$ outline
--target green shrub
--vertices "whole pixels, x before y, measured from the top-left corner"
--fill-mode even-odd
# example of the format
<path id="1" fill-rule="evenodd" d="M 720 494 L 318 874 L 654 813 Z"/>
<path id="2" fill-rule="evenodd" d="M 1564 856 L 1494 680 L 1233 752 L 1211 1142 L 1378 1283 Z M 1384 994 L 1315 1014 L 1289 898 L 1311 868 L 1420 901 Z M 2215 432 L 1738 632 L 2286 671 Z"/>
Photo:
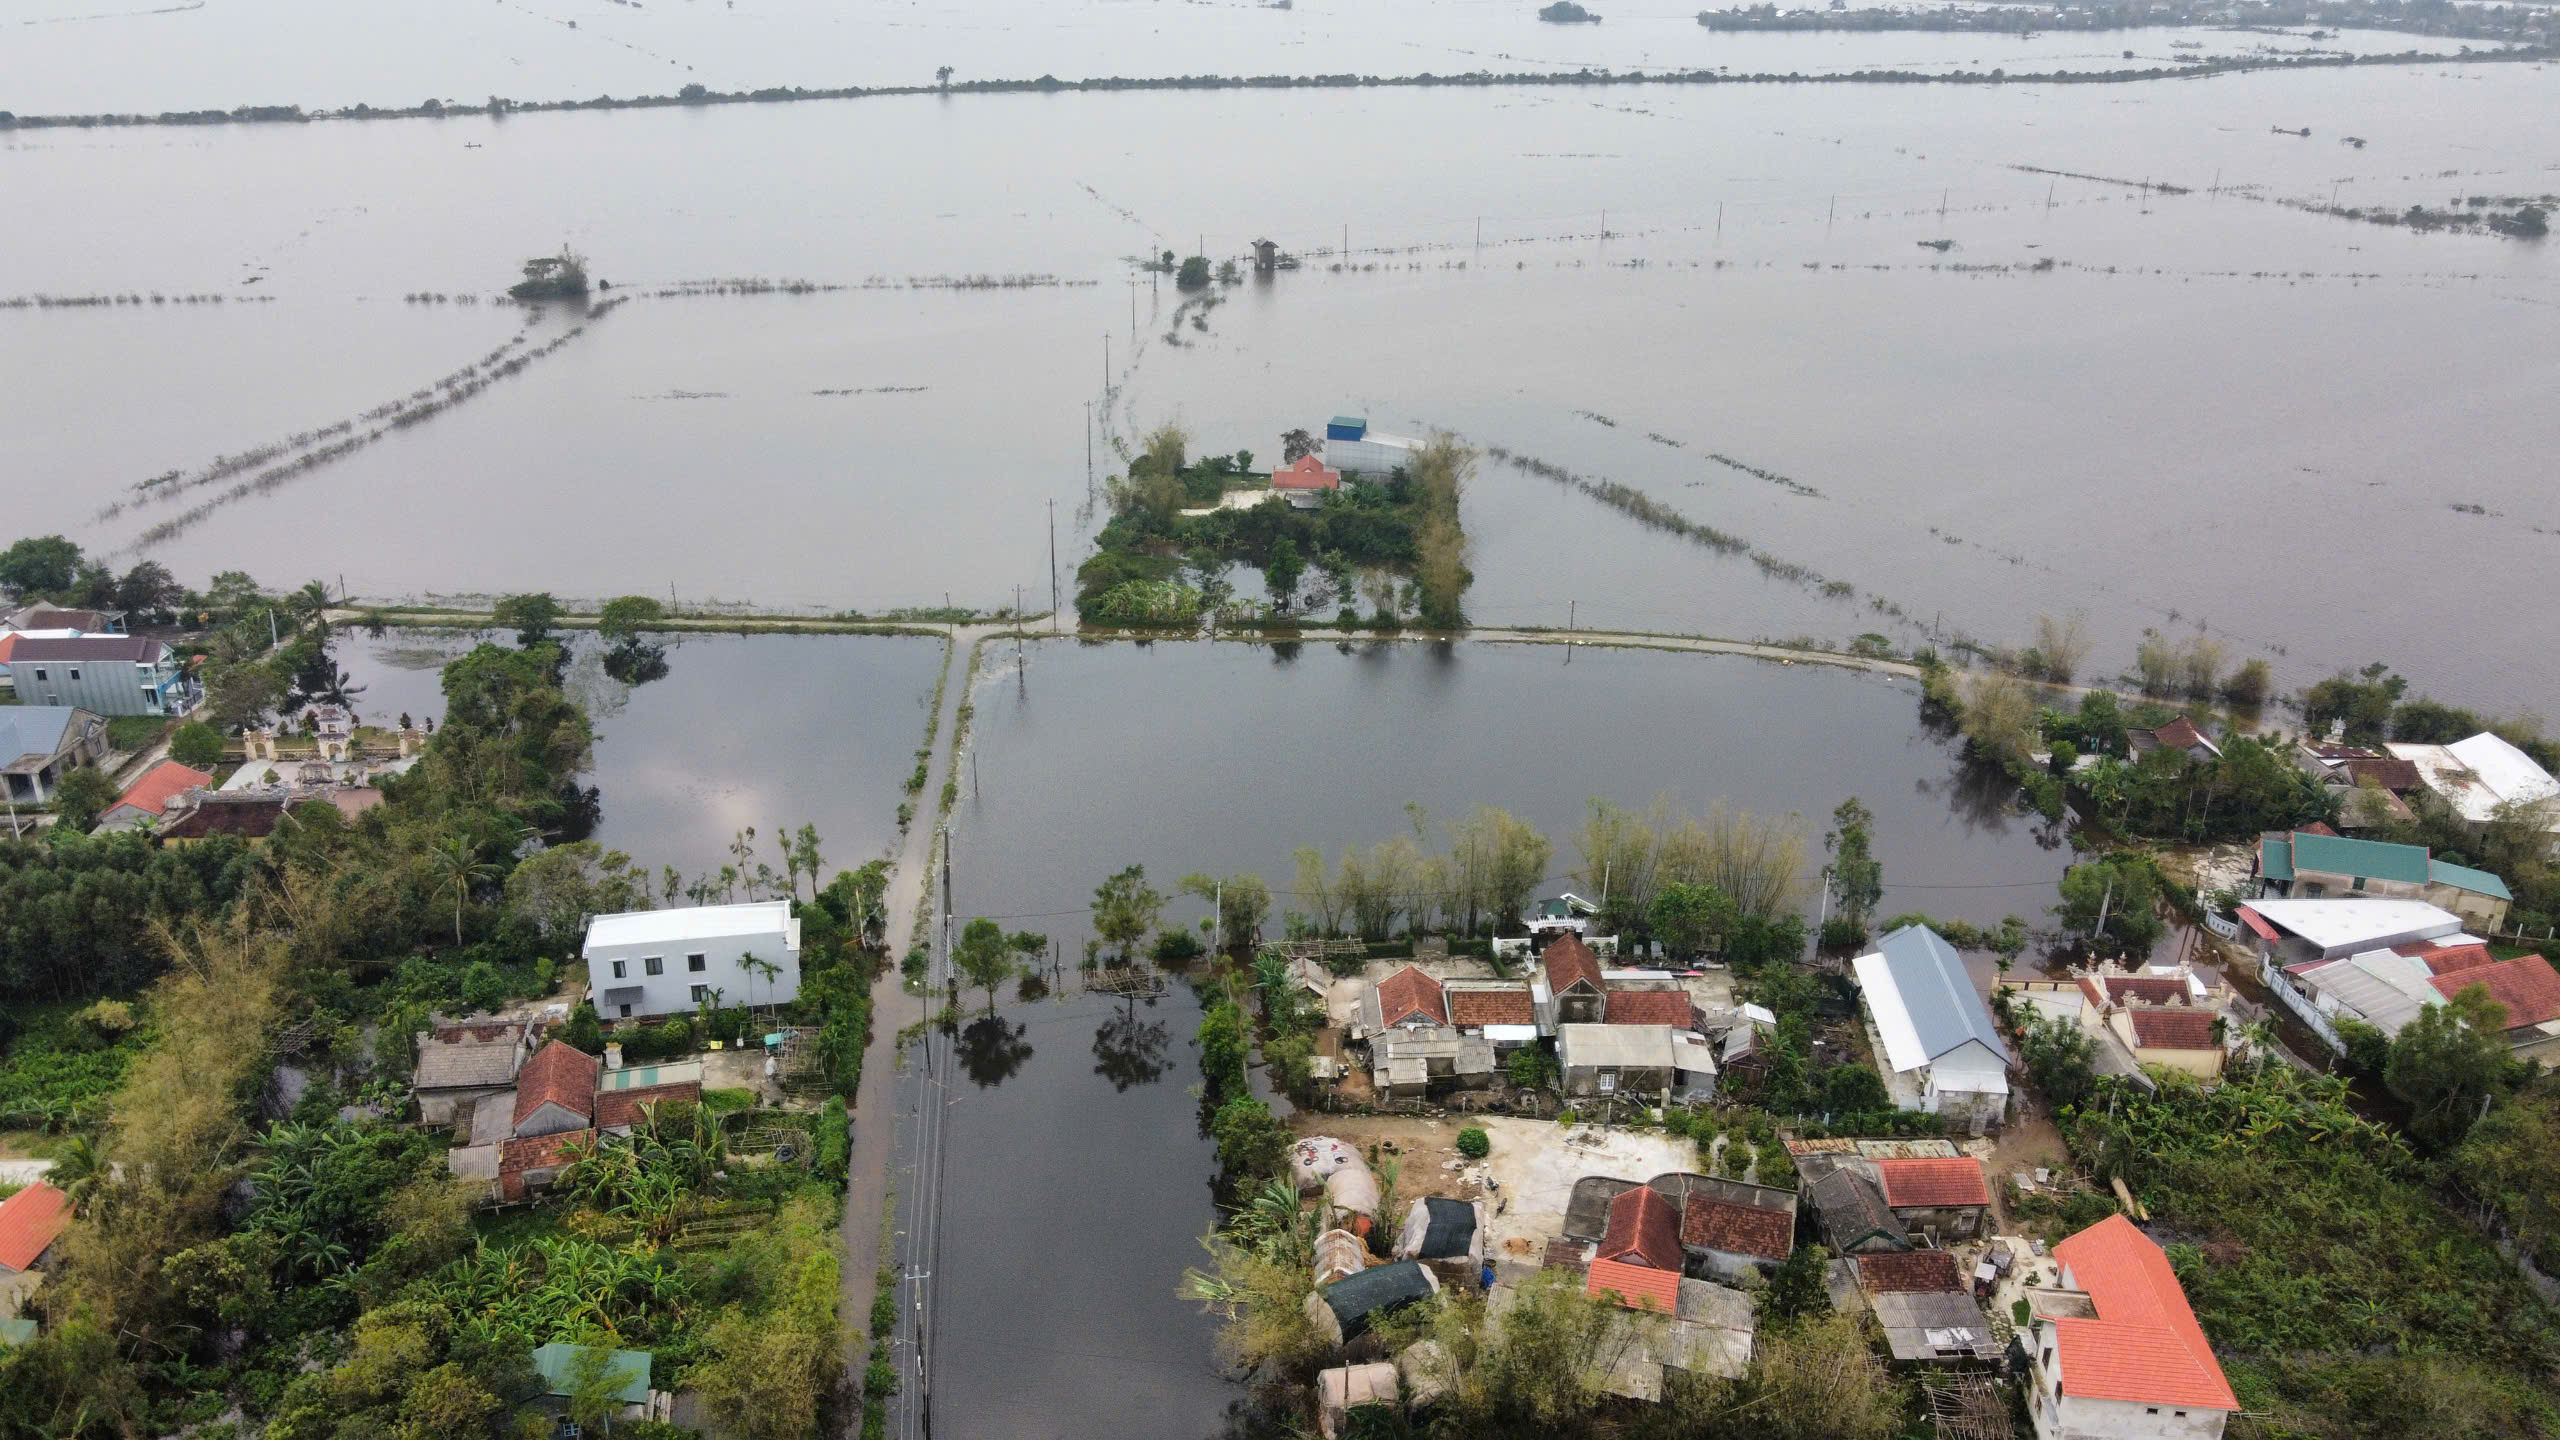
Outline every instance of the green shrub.
<path id="1" fill-rule="evenodd" d="M 1455 1148 L 1461 1156 L 1471 1159 L 1481 1159 L 1488 1155 L 1490 1150 L 1490 1140 L 1486 1131 L 1476 1127 L 1460 1129 L 1456 1137 Z"/>
<path id="2" fill-rule="evenodd" d="M 1575 1110 L 1569 1106 L 1561 1109 L 1557 1117 L 1557 1124 L 1561 1127 L 1569 1127 L 1577 1123 L 1578 1118 Z"/>
<path id="3" fill-rule="evenodd" d="M 1170 929 L 1159 932 L 1152 951 L 1154 960 L 1161 964 L 1179 964 L 1198 957 L 1205 949 L 1203 942 L 1188 929 Z"/>
<path id="4" fill-rule="evenodd" d="M 849 1166 L 850 1142 L 850 1121 L 842 1095 L 832 1095 L 820 1110 L 816 1126 L 812 1164 L 815 1175 L 840 1189 L 844 1186 Z"/>
<path id="5" fill-rule="evenodd" d="M 221 734 L 211 726 L 200 721 L 189 721 L 179 726 L 172 738 L 169 756 L 181 764 L 206 771 L 223 758 L 226 746 Z"/>

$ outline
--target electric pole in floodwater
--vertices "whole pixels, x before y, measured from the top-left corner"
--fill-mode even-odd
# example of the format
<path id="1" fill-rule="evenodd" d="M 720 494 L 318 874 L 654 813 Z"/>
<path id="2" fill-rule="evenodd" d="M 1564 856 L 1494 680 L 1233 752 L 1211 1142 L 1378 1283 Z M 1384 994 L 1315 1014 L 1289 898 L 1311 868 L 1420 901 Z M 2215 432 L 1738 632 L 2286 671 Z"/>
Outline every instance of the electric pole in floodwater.
<path id="1" fill-rule="evenodd" d="M 1048 502 L 1049 548 L 1049 575 L 1052 587 L 1052 611 L 1053 633 L 1057 632 L 1059 621 L 1058 577 L 1055 548 L 1055 501 L 1052 497 Z M 1088 430 L 1088 482 L 1090 485 L 1090 443 Z"/>
<path id="2" fill-rule="evenodd" d="M 1715 229 L 1715 244 L 1720 245 L 1724 219 L 1725 203 L 1720 200 L 1717 209 Z"/>

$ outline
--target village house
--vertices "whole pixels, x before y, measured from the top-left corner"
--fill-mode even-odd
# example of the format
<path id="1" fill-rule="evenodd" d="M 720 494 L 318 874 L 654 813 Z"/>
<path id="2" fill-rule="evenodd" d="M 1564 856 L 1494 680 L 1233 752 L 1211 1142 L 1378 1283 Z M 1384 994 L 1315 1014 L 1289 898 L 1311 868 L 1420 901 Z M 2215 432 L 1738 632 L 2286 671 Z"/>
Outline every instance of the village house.
<path id="1" fill-rule="evenodd" d="M 0 1279 L 46 1268 L 51 1247 L 73 1220 L 69 1197 L 61 1190 L 39 1179 L 0 1203 Z"/>
<path id="2" fill-rule="evenodd" d="M 509 1202 L 521 1202 L 550 1186 L 571 1162 L 572 1153 L 594 1145 L 597 1133 L 590 1129 L 577 1129 L 507 1140 L 494 1147 L 496 1192 L 499 1198 Z"/>
<path id="3" fill-rule="evenodd" d="M 2221 992 L 2206 989 L 2191 973 L 2134 975 L 2086 974 L 2075 982 L 2081 998 L 2078 1013 L 2082 1029 L 2095 1031 L 2137 1068 L 2156 1064 L 2210 1082 L 2220 1078 L 2227 1058 L 2219 1004 Z"/>
<path id="4" fill-rule="evenodd" d="M 1861 1162 L 1872 1166 L 1888 1208 L 1907 1231 L 1916 1231 L 1938 1238 L 1969 1238 L 1981 1233 L 1992 1201 L 1981 1161 L 1968 1157 L 1941 1158 L 1899 1157 Z"/>
<path id="5" fill-rule="evenodd" d="M 1835 1253 L 1848 1254 L 1911 1248 L 1915 1236 L 1934 1244 L 1982 1234 L 1992 1201 L 1983 1165 L 1943 1141 L 1798 1141 L 1787 1145 L 1817 1222 Z"/>
<path id="6" fill-rule="evenodd" d="M 2501 736 L 2485 731 L 2449 745 L 2392 742 L 2388 748 L 2393 756 L 2415 763 L 2422 783 L 2444 801 L 2475 835 L 2503 815 L 2527 814 L 2546 837 L 2546 853 L 2560 859 L 2560 783 L 2521 749 Z"/>
<path id="7" fill-rule="evenodd" d="M 2254 900 L 2237 907 L 2237 921 L 2252 936 L 2261 961 L 2262 979 L 2273 985 L 2271 970 L 2306 962 L 2338 959 L 2368 951 L 2429 942 L 2470 943 L 2478 938 L 2464 934 L 2462 918 L 2432 903 L 2410 900 L 2321 899 Z"/>
<path id="8" fill-rule="evenodd" d="M 521 1067 L 516 1076 L 516 1096 L 512 1111 L 512 1135 L 521 1138 L 592 1129 L 595 1116 L 600 1060 L 560 1040 L 552 1040 Z"/>
<path id="9" fill-rule="evenodd" d="M 2536 1060 L 2548 1067 L 2560 1062 L 2560 973 L 2544 955 L 2529 955 L 2454 969 L 2440 969 L 2428 979 L 2436 994 L 2447 1002 L 2474 985 L 2482 986 L 2505 1011 L 2503 1036 L 2518 1060 Z"/>
<path id="10" fill-rule="evenodd" d="M 2432 859 L 2426 847 L 2347 838 L 2318 829 L 2262 834 L 2255 863 L 2261 898 L 2388 898 L 2421 900 L 2448 910 L 2491 933 L 2504 929 L 2512 894 L 2503 879 L 2484 871 Z"/>
<path id="11" fill-rule="evenodd" d="M 1997 1362 L 2002 1350 L 1986 1315 L 1964 1284 L 1954 1255 L 1942 1249 L 1860 1254 L 1853 1261 L 1859 1289 L 1874 1313 L 1895 1361 L 1911 1363 Z"/>
<path id="12" fill-rule="evenodd" d="M 1560 933 L 1586 934 L 1588 920 L 1598 914 L 1598 906 L 1569 891 L 1559 895 L 1539 900 L 1530 909 L 1526 917 L 1526 927 L 1531 937 Z"/>
<path id="13" fill-rule="evenodd" d="M 101 817 L 97 828 L 106 831 L 134 828 L 147 822 L 158 824 L 174 810 L 181 810 L 191 803 L 189 792 L 210 786 L 213 778 L 207 773 L 166 758 L 145 770 Z"/>
<path id="14" fill-rule="evenodd" d="M 86 635 L 120 635 L 126 632 L 126 612 L 61 607 L 38 602 L 23 606 L 0 619 L 0 635 L 29 634 L 45 638 L 63 638 Z"/>
<path id="15" fill-rule="evenodd" d="M 613 1349 L 603 1351 L 607 1398 L 618 1407 L 612 1419 L 665 1421 L 672 1397 L 652 1392 L 652 1352 Z M 545 1409 L 564 1416 L 578 1385 L 582 1357 L 596 1353 L 578 1345 L 556 1342 L 540 1346 L 533 1352 L 532 1363 L 542 1385 Z"/>
<path id="16" fill-rule="evenodd" d="M 1680 1210 L 1680 1242 L 1691 1269 L 1710 1281 L 1741 1282 L 1746 1272 L 1768 1276 L 1792 1254 L 1798 1197 L 1791 1191 L 1709 1176 L 1689 1176 Z"/>
<path id="17" fill-rule="evenodd" d="M 2338 743 L 2306 740 L 2297 742 L 2291 754 L 2295 764 L 2340 800 L 2340 828 L 2351 832 L 2415 820 L 2415 814 L 2403 797 L 2423 785 L 2416 765 L 2381 750 Z"/>
<path id="18" fill-rule="evenodd" d="M 791 915 L 789 901 L 774 901 L 598 915 L 590 924 L 582 950 L 598 1015 L 610 1020 L 690 1013 L 707 1002 L 758 1005 L 787 1003 L 797 997 L 800 981 L 801 923 Z"/>
<path id="19" fill-rule="evenodd" d="M 1912 1249 L 1911 1237 L 1887 1204 L 1879 1181 L 1864 1169 L 1845 1166 L 1807 1177 L 1802 1192 L 1823 1243 L 1834 1255 L 1849 1256 Z M 1805 1169 L 1803 1158 L 1798 1158 L 1800 1173 Z"/>
<path id="20" fill-rule="evenodd" d="M 33 805 L 49 803 L 60 780 L 74 768 L 96 765 L 108 752 L 108 730 L 104 718 L 96 712 L 75 706 L 24 704 L 0 707 L 0 775 L 5 775 L 7 802 Z"/>
<path id="21" fill-rule="evenodd" d="M 1325 495 L 1339 491 L 1342 483 L 1341 472 L 1327 467 L 1322 459 L 1310 453 L 1271 474 L 1271 489 L 1289 504 L 1298 509 L 1313 509 L 1320 506 Z"/>
<path id="22" fill-rule="evenodd" d="M 2030 1326 L 2018 1337 L 2032 1367 L 2028 1409 L 2039 1440 L 2215 1440 L 2239 1405 L 2162 1249 L 2119 1214 L 2062 1241 L 2052 1252 L 2060 1267 L 2058 1287 L 2028 1290 Z"/>
<path id="23" fill-rule="evenodd" d="M 184 715 L 200 697 L 200 691 L 167 644 L 147 638 L 118 635 L 84 635 L 56 638 L 16 634 L 0 636 L 0 661 L 23 704 L 50 706 L 70 705 L 107 715 Z"/>
<path id="24" fill-rule="evenodd" d="M 2151 729 L 2128 729 L 2127 734 L 2128 747 L 2137 759 L 2159 749 L 2176 750 L 2197 763 L 2221 758 L 2219 747 L 2190 719 L 2182 716 L 2164 725 Z"/>
<path id="25" fill-rule="evenodd" d="M 1328 421 L 1324 445 L 1324 465 L 1345 475 L 1385 477 L 1398 470 L 1408 468 L 1423 448 L 1422 442 L 1371 430 L 1365 417 L 1337 416 Z"/>
<path id="26" fill-rule="evenodd" d="M 1572 1097 L 1601 1097 L 1624 1094 L 1659 1103 L 1666 1098 L 1711 1098 L 1716 1075 L 1712 1050 L 1702 1038 L 1687 1036 L 1664 1025 L 1568 1023 L 1557 1027 L 1557 1050 L 1565 1095 Z"/>
<path id="27" fill-rule="evenodd" d="M 166 844 L 195 844 L 221 834 L 254 843 L 267 838 L 285 818 L 290 798 L 284 795 L 215 791 L 203 793 L 197 803 L 158 828 L 155 837 Z"/>
<path id="28" fill-rule="evenodd" d="M 1377 1037 L 1394 1028 L 1449 1028 L 1450 1021 L 1444 988 L 1439 981 L 1411 964 L 1390 975 L 1366 992 L 1362 1001 L 1362 1023 L 1368 1036 Z"/>
<path id="29" fill-rule="evenodd" d="M 1982 1134 L 2004 1119 L 2009 1096 L 2006 1072 L 2011 1056 L 1960 957 L 1945 940 L 1927 927 L 1914 924 L 1883 936 L 1876 952 L 1856 958 L 1852 967 L 1887 1070 L 1888 1089 L 1903 1108 L 1941 1115 Z"/>
<path id="30" fill-rule="evenodd" d="M 520 1022 L 490 1020 L 466 1021 L 434 1026 L 415 1035 L 417 1059 L 411 1084 L 422 1124 L 451 1125 L 469 1121 L 481 1100 L 512 1093 L 528 1050 L 527 1028 Z"/>

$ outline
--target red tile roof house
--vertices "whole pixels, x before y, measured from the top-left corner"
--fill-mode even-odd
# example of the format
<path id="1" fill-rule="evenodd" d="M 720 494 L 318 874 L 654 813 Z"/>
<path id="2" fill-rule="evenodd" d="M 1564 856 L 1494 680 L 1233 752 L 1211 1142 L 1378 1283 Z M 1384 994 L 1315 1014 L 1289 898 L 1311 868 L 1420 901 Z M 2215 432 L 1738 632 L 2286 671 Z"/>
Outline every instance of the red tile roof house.
<path id="1" fill-rule="evenodd" d="M 524 1201 L 535 1191 L 547 1188 L 569 1164 L 568 1150 L 592 1146 L 598 1138 L 593 1130 L 582 1129 L 509 1140 L 498 1147 L 497 1190 L 506 1201 Z"/>
<path id="2" fill-rule="evenodd" d="M 2517 1057 L 2552 1063 L 2560 1058 L 2560 974 L 2542 955 L 2532 955 L 2484 964 L 2468 961 L 2467 955 L 2453 962 L 2461 967 L 2448 969 L 2430 955 L 2429 962 L 2437 971 L 2427 983 L 2448 1001 L 2474 985 L 2483 986 L 2494 1000 L 2506 1009 L 2504 1036 Z M 2461 947 L 2446 953 L 2461 957 Z"/>
<path id="3" fill-rule="evenodd" d="M 1380 982 L 1363 999 L 1362 1018 L 1367 1031 L 1373 1035 L 1402 1026 L 1421 1025 L 1446 1028 L 1450 1019 L 1442 984 L 1416 967 L 1408 965 Z"/>
<path id="4" fill-rule="evenodd" d="M 2053 1255 L 2061 1266 L 2060 1289 L 2029 1290 L 2030 1326 L 2020 1337 L 2033 1367 L 2029 1400 L 2030 1416 L 2040 1440 L 2062 1437 L 2200 1437 L 2219 1437 L 2238 1403 L 2160 1247 L 2119 1214 L 2055 1245 Z"/>
<path id="5" fill-rule="evenodd" d="M 1941 1241 L 1981 1234 L 1991 1198 L 1981 1161 L 1969 1158 L 1890 1158 L 1871 1161 L 1887 1206 L 1909 1231 L 1933 1231 Z"/>
<path id="6" fill-rule="evenodd" d="M 513 1131 L 518 1138 L 549 1135 L 592 1128 L 601 1061 L 561 1041 L 553 1040 L 517 1071 Z"/>
<path id="7" fill-rule="evenodd" d="M 183 808 L 186 802 L 181 799 L 188 791 L 212 786 L 212 775 L 171 760 L 162 760 L 145 771 L 101 817 L 98 828 L 108 830 L 131 828 L 147 819 L 156 822 L 165 817 L 173 807 Z"/>
<path id="8" fill-rule="evenodd" d="M 1296 508 L 1314 508 L 1321 504 L 1323 494 L 1340 490 L 1342 476 L 1339 471 L 1327 468 L 1319 457 L 1310 454 L 1273 473 L 1271 480 L 1272 489 Z"/>
<path id="9" fill-rule="evenodd" d="M 1769 1275 L 1792 1253 L 1795 1227 L 1794 1211 L 1756 1207 L 1692 1192 L 1681 1209 L 1681 1247 L 1707 1270 L 1707 1278 L 1733 1282 L 1747 1269 Z"/>
<path id="10" fill-rule="evenodd" d="M 73 1216 L 66 1193 L 39 1180 L 0 1203 L 0 1275 L 13 1275 L 39 1268 L 52 1244 L 68 1226 Z"/>
<path id="11" fill-rule="evenodd" d="M 1541 958 L 1546 989 L 1554 1010 L 1552 1024 L 1604 1022 L 1608 995 L 1602 969 L 1595 954 L 1576 934 L 1561 933 L 1548 944 Z"/>
<path id="12" fill-rule="evenodd" d="M 598 1132 L 627 1135 L 642 1117 L 643 1110 L 671 1100 L 701 1103 L 702 1087 L 698 1081 L 682 1082 L 599 1092 L 595 1098 L 594 1127 Z"/>
<path id="13" fill-rule="evenodd" d="M 1585 1292 L 1594 1296 L 1611 1291 L 1629 1308 L 1650 1309 L 1669 1315 L 1677 1312 L 1678 1287 L 1683 1265 L 1679 1208 L 1648 1184 L 1624 1191 L 1611 1202 L 1607 1229 L 1592 1254 Z"/>

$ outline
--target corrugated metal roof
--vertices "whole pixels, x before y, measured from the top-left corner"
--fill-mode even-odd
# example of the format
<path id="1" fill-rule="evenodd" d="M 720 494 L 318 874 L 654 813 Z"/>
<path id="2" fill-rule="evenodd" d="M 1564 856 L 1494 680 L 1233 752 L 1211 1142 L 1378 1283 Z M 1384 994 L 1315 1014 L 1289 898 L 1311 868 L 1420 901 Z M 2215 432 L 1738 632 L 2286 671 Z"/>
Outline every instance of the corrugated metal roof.
<path id="1" fill-rule="evenodd" d="M 606 1378 L 615 1383 L 611 1397 L 623 1404 L 646 1404 L 650 1386 L 652 1357 L 649 1351 L 610 1350 L 607 1354 Z M 586 1348 L 561 1342 L 540 1346 L 534 1353 L 533 1364 L 551 1396 L 571 1395 L 578 1359 Z"/>
<path id="2" fill-rule="evenodd" d="M 2280 882 L 2291 882 L 2295 877 L 2292 842 L 2289 835 L 2278 831 L 2262 835 L 2259 856 L 2260 871 L 2264 878 Z"/>
<path id="3" fill-rule="evenodd" d="M 2275 899 L 2251 901 L 2241 912 L 2244 919 L 2251 913 L 2300 937 L 2331 957 L 2352 951 L 2450 935 L 2462 929 L 2460 917 L 2424 901 L 2374 898 L 2323 899 Z"/>
<path id="4" fill-rule="evenodd" d="M 0 763 L 14 762 L 20 757 L 49 758 L 65 747 L 67 730 L 78 711 L 75 706 L 0 706 Z"/>
<path id="5" fill-rule="evenodd" d="M 2429 877 L 2431 881 L 2501 900 L 2513 900 L 2512 892 L 2502 878 L 2487 871 L 2437 860 L 2429 860 Z"/>
<path id="6" fill-rule="evenodd" d="M 1911 924 L 1880 939 L 1878 949 L 1922 1054 L 1931 1061 L 1973 1040 L 1982 1044 L 2005 1063 L 2012 1057 L 1958 953 L 1928 927 Z M 1863 982 L 1869 972 L 1862 959 L 1859 972 Z M 1915 1068 L 1896 1061 L 1896 1070 Z"/>
<path id="7" fill-rule="evenodd" d="M 784 933 L 791 915 L 787 900 L 619 913 L 598 916 L 591 924 L 586 938 L 587 946 L 664 944 Z"/>
<path id="8" fill-rule="evenodd" d="M 2310 870 L 2421 884 L 2428 879 L 2428 851 L 2423 847 L 2295 831 L 2290 840 L 2292 871 Z"/>
<path id="9" fill-rule="evenodd" d="M 2443 1003 L 2429 983 L 2433 978 L 2430 968 L 2422 961 L 2387 951 L 2375 951 L 2299 969 L 2299 979 L 2387 1034 L 2395 1034 L 2428 1005 Z"/>
<path id="10" fill-rule="evenodd" d="M 1673 1069 L 1672 1031 L 1666 1026 L 1619 1026 L 1602 1024 L 1570 1023 L 1557 1027 L 1559 1061 L 1567 1070 L 1595 1066 L 1635 1067 Z"/>

